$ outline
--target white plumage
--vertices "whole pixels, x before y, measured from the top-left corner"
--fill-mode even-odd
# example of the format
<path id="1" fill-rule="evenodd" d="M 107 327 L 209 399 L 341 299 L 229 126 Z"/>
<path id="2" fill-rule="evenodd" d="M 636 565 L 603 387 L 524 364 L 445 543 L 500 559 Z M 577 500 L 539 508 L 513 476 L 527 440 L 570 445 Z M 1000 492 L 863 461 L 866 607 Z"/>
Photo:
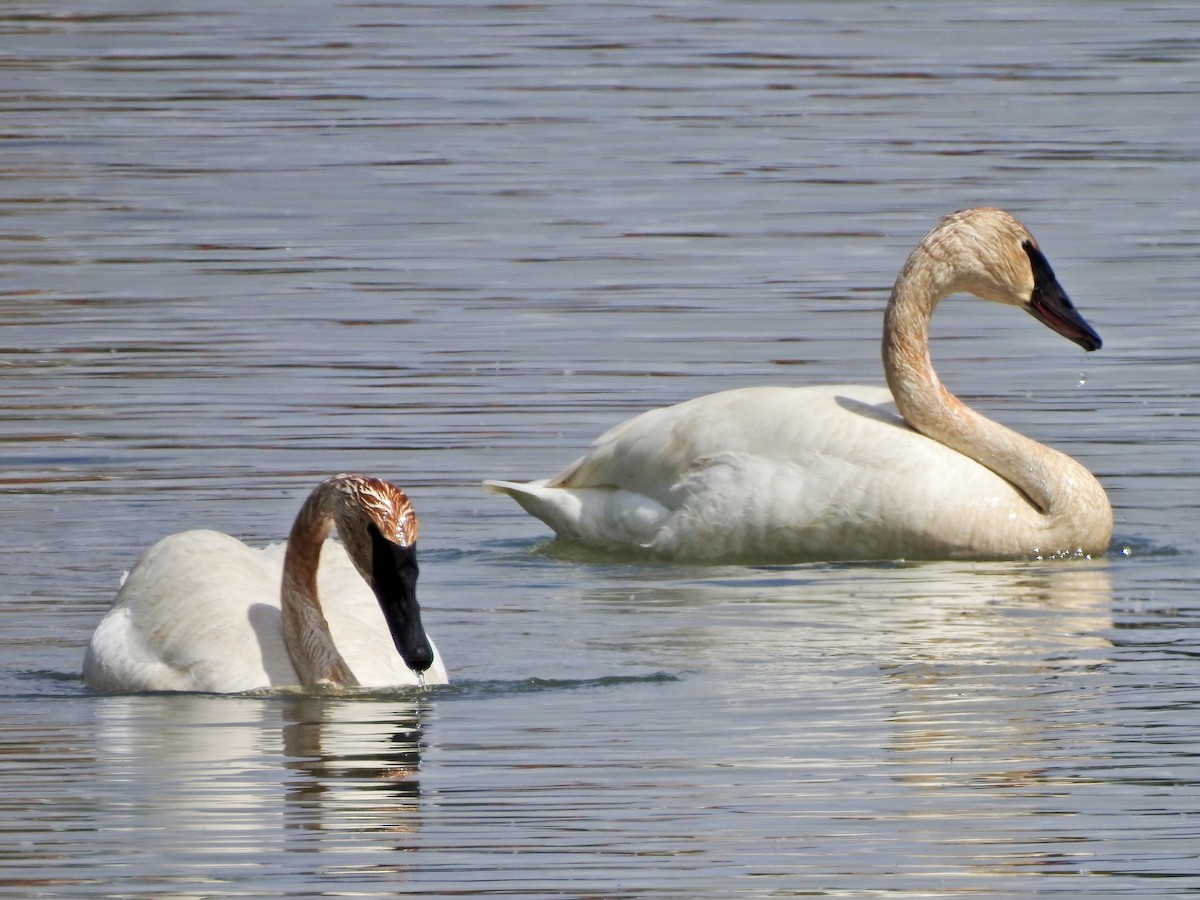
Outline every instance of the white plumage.
<path id="1" fill-rule="evenodd" d="M 84 681 L 96 689 L 232 692 L 303 684 L 385 686 L 418 684 L 418 676 L 400 656 L 377 597 L 346 551 L 370 555 L 365 523 L 372 523 L 393 541 L 413 547 L 417 528 L 414 513 L 385 505 L 408 500 L 391 484 L 357 476 L 339 476 L 324 482 L 313 492 L 297 519 L 297 528 L 306 523 L 321 531 L 310 560 L 298 554 L 293 567 L 316 566 L 316 595 L 328 629 L 326 637 L 306 635 L 293 650 L 314 656 L 303 665 L 314 666 L 317 674 L 307 681 L 298 674 L 285 634 L 282 604 L 306 605 L 304 597 L 286 598 L 282 586 L 286 543 L 257 550 L 228 535 L 208 530 L 184 531 L 162 539 L 145 552 L 124 581 L 112 607 L 92 635 L 83 666 Z M 434 658 L 421 679 L 427 683 L 446 683 L 446 672 L 439 654 L 429 641 Z M 370 501 L 385 498 L 384 512 L 365 508 L 356 499 L 363 485 L 371 490 Z M 353 677 L 337 677 L 337 660 L 325 657 L 332 647 Z M 321 626 L 305 605 L 304 630 L 319 632 Z M 324 539 L 335 516 L 344 543 Z M 302 542 L 307 547 L 317 535 L 309 533 Z M 373 562 L 362 560 L 368 576 Z M 317 512 L 306 520 L 306 510 Z"/>
<path id="2" fill-rule="evenodd" d="M 990 557 L 1103 552 L 1111 537 L 1112 511 L 1100 483 L 1079 463 L 975 413 L 946 391 L 935 374 L 928 353 L 928 324 L 939 299 L 960 291 L 1023 308 L 1088 351 L 1100 347 L 1100 339 L 1075 311 L 1028 231 L 1011 214 L 983 207 L 946 217 L 913 251 L 898 278 L 885 316 L 884 366 L 890 388 L 857 386 L 757 387 L 717 393 L 641 414 L 602 434 L 593 450 L 553 478 L 530 482 L 486 481 L 487 489 L 509 495 L 565 540 L 601 549 L 683 560 L 789 561 L 811 559 Z"/>

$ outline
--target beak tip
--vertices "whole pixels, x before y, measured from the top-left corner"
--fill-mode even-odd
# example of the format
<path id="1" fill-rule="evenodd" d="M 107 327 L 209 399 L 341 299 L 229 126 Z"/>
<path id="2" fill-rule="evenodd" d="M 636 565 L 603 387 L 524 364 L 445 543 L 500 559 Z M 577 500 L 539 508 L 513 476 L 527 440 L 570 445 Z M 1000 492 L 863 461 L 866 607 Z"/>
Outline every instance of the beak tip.
<path id="1" fill-rule="evenodd" d="M 410 648 L 409 652 L 405 655 L 405 661 L 409 668 L 415 672 L 422 673 L 429 669 L 432 665 L 434 660 L 432 649 L 427 642 L 422 642 L 421 646 Z"/>

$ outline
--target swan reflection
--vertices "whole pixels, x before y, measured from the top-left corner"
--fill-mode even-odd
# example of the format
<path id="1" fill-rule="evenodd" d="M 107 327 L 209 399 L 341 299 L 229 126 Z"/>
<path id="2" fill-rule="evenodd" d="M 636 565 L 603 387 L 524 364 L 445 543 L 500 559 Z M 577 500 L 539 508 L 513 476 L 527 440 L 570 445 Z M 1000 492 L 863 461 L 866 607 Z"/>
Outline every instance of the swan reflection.
<path id="1" fill-rule="evenodd" d="M 97 750 L 108 781 L 125 785 L 118 802 L 133 817 L 170 821 L 174 828 L 194 833 L 189 840 L 193 847 L 220 841 L 222 852 L 254 852 L 263 840 L 275 842 L 283 829 L 285 849 L 306 852 L 337 850 L 331 836 L 353 831 L 355 851 L 365 849 L 361 835 L 407 833 L 418 828 L 421 798 L 419 777 L 423 706 L 419 699 L 397 698 L 246 697 L 176 694 L 172 695 L 126 695 L 97 698 Z M 376 846 L 379 851 L 394 849 L 388 839 Z"/>
<path id="2" fill-rule="evenodd" d="M 1105 561 L 1060 561 L 1056 563 L 936 563 L 714 570 L 714 577 L 667 585 L 651 583 L 652 570 L 590 596 L 598 603 L 644 614 L 626 616 L 642 635 L 618 635 L 606 641 L 631 641 L 668 671 L 687 673 L 677 688 L 702 695 L 710 723 L 719 723 L 720 739 L 698 730 L 681 738 L 709 748 L 716 779 L 704 801 L 778 815 L 781 842 L 806 826 L 817 844 L 830 835 L 851 834 L 863 848 L 875 840 L 937 853 L 939 864 L 983 874 L 1039 871 L 1043 846 L 1029 838 L 1032 817 L 1052 810 L 1064 826 L 1089 812 L 1089 797 L 1079 790 L 1082 755 L 1092 752 L 1114 716 L 1104 714 L 1111 683 L 1112 583 Z M 1038 827 L 1043 838 L 1055 834 L 1043 818 Z"/>
<path id="3" fill-rule="evenodd" d="M 623 609 L 657 609 L 667 614 L 663 624 L 678 626 L 658 635 L 637 631 L 625 641 L 651 650 L 650 660 L 664 665 L 717 670 L 745 683 L 748 664 L 764 679 L 790 682 L 817 664 L 814 676 L 829 672 L 828 660 L 839 660 L 899 680 L 959 672 L 965 666 L 1017 663 L 1061 667 L 1097 662 L 1110 645 L 1106 635 L 1111 627 L 1111 577 L 1104 559 L 1042 562 L 939 562 L 827 565 L 785 567 L 692 569 L 693 579 L 664 582 L 664 568 L 644 567 L 587 594 L 590 602 Z M 668 615 L 673 608 L 685 613 L 679 617 Z"/>
<path id="4" fill-rule="evenodd" d="M 392 707 L 385 721 L 375 717 L 333 720 L 328 704 L 309 696 L 287 702 L 283 731 L 283 765 L 290 773 L 285 785 L 286 828 L 315 830 L 340 829 L 407 832 L 415 829 L 415 815 L 419 812 L 420 786 L 418 775 L 420 763 L 421 708 L 416 702 L 400 708 Z M 371 711 L 374 706 L 369 704 L 361 711 Z"/>

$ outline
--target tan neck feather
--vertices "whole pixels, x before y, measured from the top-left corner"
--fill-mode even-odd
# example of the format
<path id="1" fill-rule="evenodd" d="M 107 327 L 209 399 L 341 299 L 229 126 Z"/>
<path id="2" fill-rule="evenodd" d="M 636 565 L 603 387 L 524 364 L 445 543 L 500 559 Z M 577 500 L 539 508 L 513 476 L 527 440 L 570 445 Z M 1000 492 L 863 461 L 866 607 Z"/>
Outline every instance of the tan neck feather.
<path id="1" fill-rule="evenodd" d="M 281 605 L 285 642 L 290 658 L 302 685 L 357 686 L 358 682 L 335 645 L 318 597 L 317 578 L 321 548 L 332 529 L 335 520 L 323 485 L 304 502 L 290 533 L 285 555 L 281 593 Z"/>
<path id="2" fill-rule="evenodd" d="M 1069 457 L 993 421 L 970 409 L 943 386 L 933 368 L 928 347 L 929 324 L 937 302 L 956 289 L 955 276 L 945 263 L 917 247 L 896 281 L 885 316 L 883 359 L 887 381 L 901 415 L 914 429 L 980 463 L 1019 489 L 1042 516 L 1051 533 L 1060 528 L 1069 532 L 1085 527 L 1099 536 L 1095 539 L 1106 544 L 1111 527 L 1111 509 L 1102 488 L 1088 470 Z M 1083 518 L 1093 523 L 1084 527 Z"/>

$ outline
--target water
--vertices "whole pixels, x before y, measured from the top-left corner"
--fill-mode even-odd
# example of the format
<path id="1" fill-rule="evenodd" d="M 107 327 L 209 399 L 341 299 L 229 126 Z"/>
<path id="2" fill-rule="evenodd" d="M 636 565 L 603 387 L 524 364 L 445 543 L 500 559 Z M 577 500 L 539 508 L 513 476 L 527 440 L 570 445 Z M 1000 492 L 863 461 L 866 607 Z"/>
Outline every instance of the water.
<path id="1" fill-rule="evenodd" d="M 936 4 L 718 2 L 617 4 L 254 4 L 245 9 L 105 1 L 73 10 L 10 6 L 0 13 L 0 367 L 0 553 L 0 891 L 21 896 L 555 895 L 560 896 L 1155 896 L 1200 892 L 1200 710 L 1194 289 L 1198 256 L 1200 16 L 1190 3 Z M 982 202 L 1007 207 L 1026 220 L 1106 348 L 1089 356 L 1013 311 L 952 300 L 937 315 L 934 354 L 943 380 L 980 410 L 1075 455 L 1102 478 L 1114 502 L 1118 532 L 1108 558 L 1082 562 L 699 568 L 590 559 L 545 547 L 546 529 L 477 481 L 549 475 L 626 414 L 729 386 L 877 380 L 880 305 L 907 250 L 944 212 Z M 97 696 L 77 680 L 84 643 L 140 549 L 168 531 L 208 525 L 257 543 L 278 539 L 317 479 L 340 470 L 363 470 L 404 484 L 422 516 L 424 618 L 451 668 L 452 686 L 350 697 Z"/>

